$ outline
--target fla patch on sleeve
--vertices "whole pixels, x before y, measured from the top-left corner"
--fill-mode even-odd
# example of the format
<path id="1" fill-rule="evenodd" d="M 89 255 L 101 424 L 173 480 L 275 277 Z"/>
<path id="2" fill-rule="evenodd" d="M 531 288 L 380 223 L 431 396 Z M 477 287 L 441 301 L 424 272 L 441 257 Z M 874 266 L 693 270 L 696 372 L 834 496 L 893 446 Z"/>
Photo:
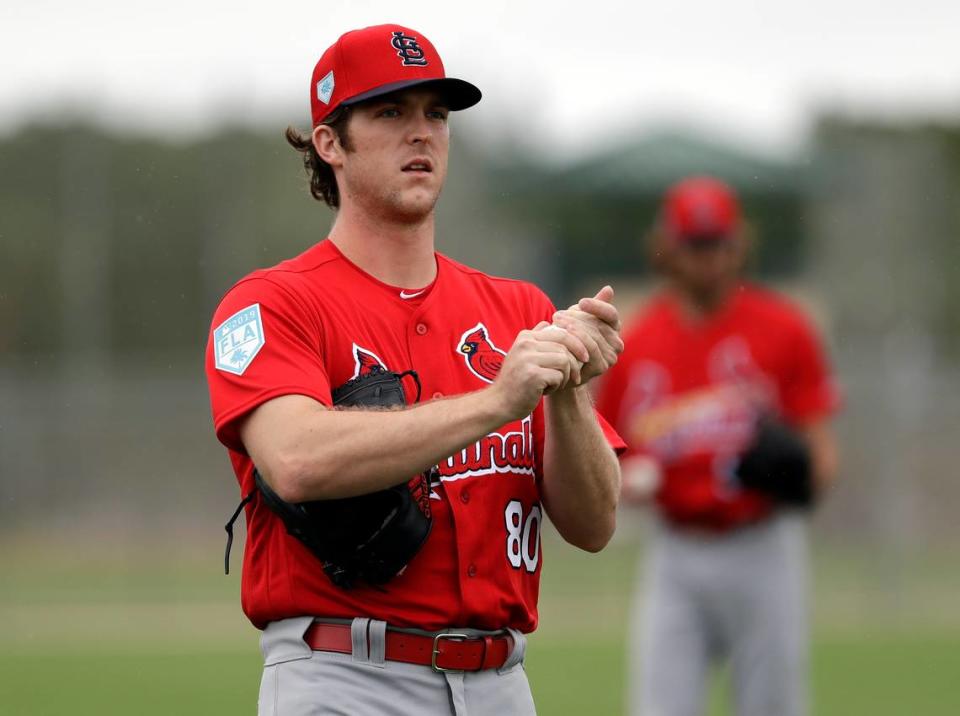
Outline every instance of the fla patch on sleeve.
<path id="1" fill-rule="evenodd" d="M 228 318 L 213 331 L 215 367 L 219 370 L 237 375 L 242 375 L 266 342 L 261 317 L 260 304 L 256 303 L 242 309 Z"/>

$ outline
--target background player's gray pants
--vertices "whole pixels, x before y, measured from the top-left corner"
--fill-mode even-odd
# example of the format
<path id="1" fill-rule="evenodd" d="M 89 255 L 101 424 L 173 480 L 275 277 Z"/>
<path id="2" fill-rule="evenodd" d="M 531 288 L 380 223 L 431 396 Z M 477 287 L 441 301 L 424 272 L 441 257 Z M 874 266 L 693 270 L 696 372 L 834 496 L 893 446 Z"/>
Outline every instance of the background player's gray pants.
<path id="1" fill-rule="evenodd" d="M 764 522 L 720 536 L 695 535 L 658 523 L 643 579 L 645 588 L 634 593 L 644 595 L 634 602 L 629 684 L 631 713 L 646 716 L 699 716 L 703 713 L 711 663 L 724 659 L 729 661 L 734 705 L 738 716 L 800 716 L 806 712 L 807 650 L 807 555 L 805 518 L 795 513 L 782 513 Z"/>
<path id="2" fill-rule="evenodd" d="M 523 664 L 526 642 L 522 633 L 511 630 L 516 644 L 503 668 L 468 673 L 456 672 L 436 673 L 431 667 L 382 660 L 385 622 L 353 619 L 354 634 L 366 634 L 369 626 L 369 649 L 365 638 L 354 639 L 353 655 L 312 651 L 302 638 L 313 617 L 300 617 L 269 623 L 260 640 L 265 662 L 260 691 L 258 716 L 359 716 L 374 715 L 393 716 L 420 715 L 482 716 L 505 715 L 531 716 L 536 712 Z M 457 633 L 473 633 L 458 629 Z"/>

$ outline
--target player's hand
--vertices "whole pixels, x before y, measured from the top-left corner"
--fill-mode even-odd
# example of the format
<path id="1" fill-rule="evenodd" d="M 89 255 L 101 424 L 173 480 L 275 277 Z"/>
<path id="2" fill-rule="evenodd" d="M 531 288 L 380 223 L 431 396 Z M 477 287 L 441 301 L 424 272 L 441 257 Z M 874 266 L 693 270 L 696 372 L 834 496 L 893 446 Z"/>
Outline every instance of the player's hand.
<path id="1" fill-rule="evenodd" d="M 506 356 L 492 389 L 498 397 L 509 420 L 525 417 L 533 411 L 543 395 L 551 393 L 563 388 L 569 383 L 579 383 L 581 379 L 581 364 L 589 358 L 588 350 L 579 339 L 561 327 L 542 322 L 532 329 L 520 331 Z"/>
<path id="2" fill-rule="evenodd" d="M 617 362 L 618 357 L 625 347 L 620 335 L 621 325 L 618 309 L 611 303 L 614 293 L 612 287 L 604 286 L 593 298 L 584 298 L 567 309 L 557 311 L 553 317 L 554 325 L 562 327 L 577 338 L 586 347 L 589 357 L 582 367 L 580 384 L 584 384 L 590 380 L 602 374 Z"/>

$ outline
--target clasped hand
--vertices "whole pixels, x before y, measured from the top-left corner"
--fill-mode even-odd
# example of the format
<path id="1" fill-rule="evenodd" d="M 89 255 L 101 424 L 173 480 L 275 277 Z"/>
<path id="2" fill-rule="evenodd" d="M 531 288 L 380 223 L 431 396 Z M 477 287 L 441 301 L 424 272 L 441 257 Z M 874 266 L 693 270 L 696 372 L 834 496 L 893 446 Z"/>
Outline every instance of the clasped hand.
<path id="1" fill-rule="evenodd" d="M 500 373 L 494 385 L 506 401 L 509 413 L 516 418 L 529 414 L 543 396 L 584 385 L 590 380 L 602 374 L 615 363 L 624 346 L 619 334 L 621 326 L 618 310 L 612 305 L 613 289 L 606 285 L 594 297 L 582 299 L 575 304 L 554 314 L 552 323 L 541 322 L 532 329 L 521 331 L 504 360 Z"/>

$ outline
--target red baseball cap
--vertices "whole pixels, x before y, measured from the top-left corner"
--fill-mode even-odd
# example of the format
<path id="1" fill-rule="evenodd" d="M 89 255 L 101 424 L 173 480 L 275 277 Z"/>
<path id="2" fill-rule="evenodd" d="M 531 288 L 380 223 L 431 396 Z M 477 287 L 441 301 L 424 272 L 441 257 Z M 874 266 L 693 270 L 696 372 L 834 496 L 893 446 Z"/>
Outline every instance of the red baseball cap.
<path id="1" fill-rule="evenodd" d="M 313 70 L 310 94 L 313 127 L 317 126 L 339 106 L 348 105 L 405 88 L 430 83 L 442 92 L 450 110 L 465 109 L 479 102 L 482 95 L 478 88 L 466 81 L 447 77 L 440 57 L 433 45 L 425 36 L 409 28 L 393 24 L 385 24 L 351 31 L 344 34 L 325 51 Z"/>
<path id="2" fill-rule="evenodd" d="M 737 196 L 730 186 L 712 177 L 697 176 L 681 180 L 668 189 L 665 195 L 661 212 L 661 222 L 671 238 L 680 241 L 692 241 L 730 238 L 740 223 L 740 210 Z"/>

